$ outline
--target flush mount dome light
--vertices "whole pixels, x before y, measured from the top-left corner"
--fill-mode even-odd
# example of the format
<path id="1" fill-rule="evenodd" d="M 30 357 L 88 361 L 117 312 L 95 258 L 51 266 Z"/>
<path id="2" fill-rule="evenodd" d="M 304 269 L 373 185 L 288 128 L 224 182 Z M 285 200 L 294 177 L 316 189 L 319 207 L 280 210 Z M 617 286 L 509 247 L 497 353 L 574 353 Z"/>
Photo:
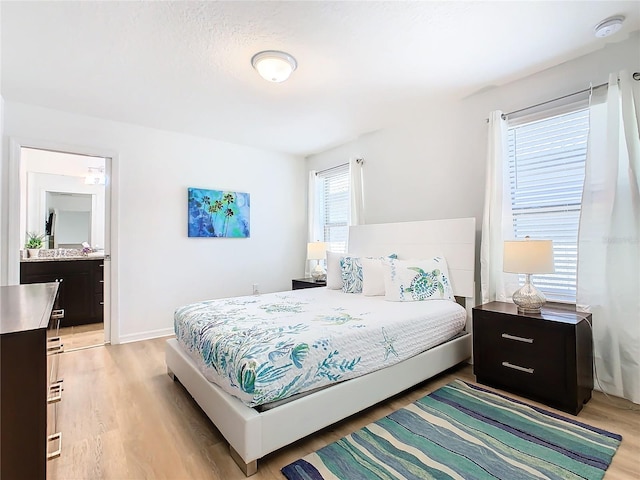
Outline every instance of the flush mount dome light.
<path id="1" fill-rule="evenodd" d="M 260 52 L 254 55 L 251 60 L 251 64 L 264 79 L 271 82 L 279 83 L 288 79 L 291 74 L 297 67 L 297 63 L 294 57 L 284 52 L 272 50 Z"/>
<path id="2" fill-rule="evenodd" d="M 610 36 L 614 34 L 619 31 L 622 27 L 623 22 L 625 18 L 624 16 L 614 16 L 607 19 L 601 22 L 595 27 L 594 31 L 596 37 L 602 38 Z"/>

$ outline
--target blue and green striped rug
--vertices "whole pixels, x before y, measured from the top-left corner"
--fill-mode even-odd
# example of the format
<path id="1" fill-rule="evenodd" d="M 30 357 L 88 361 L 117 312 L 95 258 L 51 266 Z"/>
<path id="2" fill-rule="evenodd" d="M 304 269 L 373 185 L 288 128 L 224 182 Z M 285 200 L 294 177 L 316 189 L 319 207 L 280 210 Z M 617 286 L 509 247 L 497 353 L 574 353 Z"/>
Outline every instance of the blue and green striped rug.
<path id="1" fill-rule="evenodd" d="M 605 431 L 493 392 L 475 385 L 456 380 L 415 402 L 315 452 L 284 467 L 281 472 L 290 480 L 340 479 L 345 480 L 372 479 L 527 479 L 531 478 L 560 479 L 599 479 L 603 477 L 622 439 L 620 435 Z"/>

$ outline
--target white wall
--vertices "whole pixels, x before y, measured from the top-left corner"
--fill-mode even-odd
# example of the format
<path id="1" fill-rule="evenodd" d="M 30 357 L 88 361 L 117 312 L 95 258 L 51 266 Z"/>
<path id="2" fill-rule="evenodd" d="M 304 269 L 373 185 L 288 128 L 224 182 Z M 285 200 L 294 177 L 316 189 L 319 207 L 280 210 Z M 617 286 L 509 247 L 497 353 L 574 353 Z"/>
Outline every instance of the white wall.
<path id="1" fill-rule="evenodd" d="M 499 110 L 507 112 L 526 107 L 607 81 L 608 74 L 625 68 L 633 72 L 640 71 L 640 37 L 636 31 L 629 39 L 621 42 L 608 44 L 606 48 L 504 86 L 493 88 L 459 101 L 436 105 L 426 111 L 415 111 L 404 124 L 365 135 L 350 143 L 308 158 L 307 168 L 318 170 L 344 162 L 350 157 L 361 157 L 365 158 L 364 177 L 366 222 L 373 223 L 476 216 L 478 229 L 481 229 L 484 198 L 487 125 L 486 120 L 490 111 Z M 479 288 L 479 261 L 475 280 Z M 481 236 L 478 232 L 478 250 Z"/>
<path id="2" fill-rule="evenodd" d="M 6 207 L 6 197 L 5 178 L 6 172 L 5 149 L 0 145 L 0 218 L 2 218 L 2 226 L 6 223 L 8 217 Z M 2 278 L 3 280 L 2 272 L 6 270 L 6 263 L 2 254 L 6 247 L 6 232 L 0 231 L 0 285 L 3 285 Z M 4 100 L 1 94 L 0 97 L 0 139 L 4 139 Z M 0 92 L 2 92 L 2 49 L 0 46 Z M 0 8 L 0 38 L 2 38 L 1 31 L 1 24 L 2 26 L 1 16 L 2 8 Z"/>
<path id="3" fill-rule="evenodd" d="M 0 285 L 4 285 L 4 279 L 3 272 L 5 272 L 7 268 L 5 257 L 2 253 L 6 250 L 6 236 L 7 234 L 6 229 L 2 231 L 2 225 L 6 225 L 8 216 L 7 203 L 7 191 L 6 184 L 7 166 L 5 150 L 2 146 L 0 149 L 0 217 L 2 220 L 0 227 Z M 0 94 L 0 138 L 4 139 L 4 99 Z M 1 54 L 0 56 L 0 66 L 1 64 Z"/>
<path id="4" fill-rule="evenodd" d="M 119 221 L 112 265 L 118 279 L 117 292 L 119 311 L 113 313 L 121 341 L 128 341 L 172 332 L 173 312 L 180 305 L 199 300 L 252 293 L 252 284 L 257 283 L 262 292 L 290 289 L 292 279 L 303 274 L 306 240 L 305 205 L 306 173 L 302 158 L 190 136 L 125 124 L 10 102 L 5 103 L 4 155 L 8 155 L 8 138 L 30 139 L 62 145 L 83 146 L 115 152 L 112 183 L 117 199 Z M 187 238 L 187 187 L 243 191 L 251 194 L 251 239 Z M 6 161 L 3 170 L 3 191 L 7 183 Z M 7 223 L 2 222 L 3 234 Z"/>

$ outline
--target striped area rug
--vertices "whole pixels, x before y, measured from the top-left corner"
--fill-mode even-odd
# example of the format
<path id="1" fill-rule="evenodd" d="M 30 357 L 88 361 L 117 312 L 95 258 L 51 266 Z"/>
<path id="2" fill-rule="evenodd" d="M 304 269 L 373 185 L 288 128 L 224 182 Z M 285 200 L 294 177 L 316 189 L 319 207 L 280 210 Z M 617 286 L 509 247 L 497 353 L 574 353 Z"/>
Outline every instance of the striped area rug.
<path id="1" fill-rule="evenodd" d="M 456 380 L 415 402 L 315 452 L 284 467 L 281 472 L 290 480 L 340 479 L 345 480 L 372 479 L 512 479 L 601 479 L 608 467 L 622 439 L 620 435 L 608 432 L 527 404 L 462 381 Z"/>

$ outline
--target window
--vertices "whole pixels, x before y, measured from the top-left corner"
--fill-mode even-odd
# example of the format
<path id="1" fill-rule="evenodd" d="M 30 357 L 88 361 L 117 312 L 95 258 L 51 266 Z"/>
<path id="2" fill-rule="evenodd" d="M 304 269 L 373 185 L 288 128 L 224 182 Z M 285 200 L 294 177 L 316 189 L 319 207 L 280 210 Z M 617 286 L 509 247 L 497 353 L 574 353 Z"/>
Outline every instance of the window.
<path id="1" fill-rule="evenodd" d="M 527 236 L 538 239 L 552 239 L 554 244 L 555 274 L 534 276 L 534 283 L 550 301 L 576 302 L 577 245 L 578 229 L 581 206 L 589 125 L 589 112 L 586 107 L 569 112 L 517 125 L 510 124 L 508 130 L 509 168 L 511 201 L 515 239 L 521 239 Z M 522 275 L 521 283 L 525 282 Z"/>
<path id="2" fill-rule="evenodd" d="M 350 202 L 350 189 L 349 165 L 345 164 L 318 173 L 318 197 L 319 219 L 321 224 L 323 240 L 329 244 L 328 249 L 335 252 L 346 253 L 347 248 Z"/>

